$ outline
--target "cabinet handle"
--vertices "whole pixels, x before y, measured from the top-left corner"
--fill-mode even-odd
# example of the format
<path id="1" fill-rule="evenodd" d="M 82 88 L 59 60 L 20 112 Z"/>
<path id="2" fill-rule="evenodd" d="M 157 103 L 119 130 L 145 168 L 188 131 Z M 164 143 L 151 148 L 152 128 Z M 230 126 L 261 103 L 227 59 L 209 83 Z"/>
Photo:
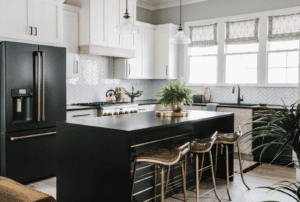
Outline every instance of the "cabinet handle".
<path id="1" fill-rule="evenodd" d="M 76 74 L 78 74 L 78 61 L 75 61 L 74 72 Z"/>
<path id="2" fill-rule="evenodd" d="M 166 76 L 168 76 L 168 64 L 166 67 Z"/>
<path id="3" fill-rule="evenodd" d="M 37 27 L 35 27 L 35 36 L 37 36 Z"/>
<path id="4" fill-rule="evenodd" d="M 11 137 L 10 140 L 13 141 L 22 139 L 26 139 L 31 138 L 44 136 L 53 135 L 57 133 L 55 132 L 51 132 L 47 133 L 39 134 L 26 136 L 18 137 Z"/>
<path id="5" fill-rule="evenodd" d="M 30 35 L 33 35 L 33 28 L 34 27 L 30 26 Z"/>
<path id="6" fill-rule="evenodd" d="M 128 65 L 129 67 L 129 74 L 127 75 L 130 75 L 131 74 L 130 69 L 130 64 Z"/>
<path id="7" fill-rule="evenodd" d="M 139 109 L 140 111 L 145 110 L 147 109 Z"/>
<path id="8" fill-rule="evenodd" d="M 92 114 L 84 114 L 80 115 L 73 115 L 73 117 L 79 117 L 90 116 Z"/>

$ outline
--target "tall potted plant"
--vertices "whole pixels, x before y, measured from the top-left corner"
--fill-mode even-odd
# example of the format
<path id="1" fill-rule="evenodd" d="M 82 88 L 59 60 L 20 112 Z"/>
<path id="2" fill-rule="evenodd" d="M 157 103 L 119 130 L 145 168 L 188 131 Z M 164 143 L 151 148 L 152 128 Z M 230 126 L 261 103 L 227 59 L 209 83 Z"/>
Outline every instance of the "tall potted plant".
<path id="1" fill-rule="evenodd" d="M 170 86 L 164 86 L 162 90 L 155 95 L 160 98 L 157 102 L 159 104 L 164 104 L 165 109 L 169 105 L 171 105 L 173 111 L 176 112 L 181 112 L 183 109 L 183 104 L 189 103 L 187 104 L 191 105 L 193 101 L 191 93 L 192 95 L 193 90 L 185 88 L 185 83 L 181 85 L 180 81 L 180 77 L 178 77 L 175 83 L 173 83 L 169 80 L 168 79 L 169 85 Z"/>
<path id="2" fill-rule="evenodd" d="M 300 104 L 297 102 L 289 107 L 284 105 L 284 109 L 282 111 L 266 110 L 261 112 L 273 112 L 274 115 L 270 116 L 265 116 L 259 117 L 255 116 L 250 119 L 259 118 L 256 120 L 250 122 L 246 124 L 262 124 L 262 126 L 253 129 L 249 131 L 244 134 L 239 138 L 238 142 L 243 143 L 255 141 L 256 139 L 260 138 L 264 141 L 265 138 L 270 137 L 273 139 L 269 142 L 263 142 L 262 145 L 256 147 L 252 149 L 252 152 L 257 150 L 261 150 L 259 161 L 261 162 L 261 159 L 265 151 L 272 145 L 277 145 L 278 151 L 271 162 L 272 163 L 280 156 L 285 149 L 292 149 L 296 153 L 298 161 L 295 166 L 297 170 L 299 169 L 300 149 Z M 271 187 L 260 187 L 285 193 L 300 202 L 299 193 L 299 189 L 300 182 L 296 183 L 291 183 L 284 181 L 282 181 Z M 294 111 L 294 109 L 297 104 L 297 107 Z"/>

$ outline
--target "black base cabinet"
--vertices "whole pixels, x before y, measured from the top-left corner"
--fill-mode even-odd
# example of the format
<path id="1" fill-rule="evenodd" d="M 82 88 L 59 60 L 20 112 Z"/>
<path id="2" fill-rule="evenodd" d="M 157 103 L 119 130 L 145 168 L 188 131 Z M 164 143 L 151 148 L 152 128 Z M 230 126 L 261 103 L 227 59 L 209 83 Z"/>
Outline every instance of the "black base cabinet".
<path id="1" fill-rule="evenodd" d="M 43 136 L 31 137 L 23 139 L 11 140 L 11 138 L 18 137 L 27 137 L 33 135 L 37 135 L 46 133 L 55 132 L 56 128 L 49 129 L 41 129 L 37 130 L 27 131 L 12 133 L 1 133 L 1 175 L 12 179 L 18 182 L 22 183 L 43 178 L 47 176 L 51 176 L 55 175 L 54 164 L 55 140 L 55 134 Z"/>

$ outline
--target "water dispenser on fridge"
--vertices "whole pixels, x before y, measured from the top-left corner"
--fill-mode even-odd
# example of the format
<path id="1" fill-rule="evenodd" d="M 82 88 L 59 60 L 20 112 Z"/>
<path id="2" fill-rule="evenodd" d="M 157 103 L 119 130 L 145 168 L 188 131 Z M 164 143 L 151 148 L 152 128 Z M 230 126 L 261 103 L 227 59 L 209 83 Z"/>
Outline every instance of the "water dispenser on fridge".
<path id="1" fill-rule="evenodd" d="M 33 121 L 32 106 L 33 108 L 33 96 L 32 89 L 29 89 L 24 88 L 20 89 L 12 89 L 11 91 L 11 95 L 13 99 L 13 120 L 12 125 L 28 122 Z"/>

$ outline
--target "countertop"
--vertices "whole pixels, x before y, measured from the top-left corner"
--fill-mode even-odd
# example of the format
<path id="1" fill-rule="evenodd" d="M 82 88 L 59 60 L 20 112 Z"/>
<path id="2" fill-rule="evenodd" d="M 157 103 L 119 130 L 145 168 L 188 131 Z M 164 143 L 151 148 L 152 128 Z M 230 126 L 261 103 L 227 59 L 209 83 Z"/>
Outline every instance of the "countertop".
<path id="1" fill-rule="evenodd" d="M 95 127 L 111 129 L 113 130 L 132 131 L 147 129 L 152 128 L 164 128 L 169 126 L 173 126 L 175 124 L 184 124 L 188 122 L 198 121 L 205 121 L 214 119 L 233 115 L 235 113 L 229 112 L 219 112 L 201 111 L 193 110 L 189 112 L 188 117 L 160 117 L 155 115 L 155 112 L 149 112 L 133 114 L 129 114 L 125 116 L 111 116 L 107 117 L 87 118 L 80 118 L 63 121 L 62 123 L 81 125 Z"/>

